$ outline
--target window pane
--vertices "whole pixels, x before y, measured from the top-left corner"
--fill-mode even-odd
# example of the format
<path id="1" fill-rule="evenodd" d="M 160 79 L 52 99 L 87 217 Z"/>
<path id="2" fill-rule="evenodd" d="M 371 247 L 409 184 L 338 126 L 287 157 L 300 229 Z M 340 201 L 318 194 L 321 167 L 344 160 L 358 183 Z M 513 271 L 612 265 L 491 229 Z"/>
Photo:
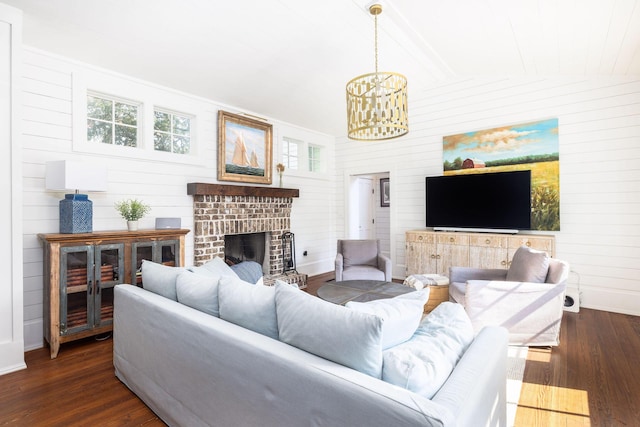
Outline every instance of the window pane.
<path id="1" fill-rule="evenodd" d="M 89 119 L 87 121 L 87 138 L 88 142 L 97 143 L 101 143 L 112 144 L 112 127 L 111 123 L 110 123 Z"/>
<path id="2" fill-rule="evenodd" d="M 87 117 L 91 118 L 100 119 L 108 121 L 112 121 L 112 109 L 113 103 L 112 101 L 92 96 L 87 96 Z"/>
<path id="3" fill-rule="evenodd" d="M 162 131 L 166 132 L 170 132 L 170 124 L 171 126 L 170 114 L 162 112 L 156 111 L 154 113 L 155 117 L 154 126 L 154 130 Z"/>
<path id="4" fill-rule="evenodd" d="M 289 155 L 297 157 L 298 155 L 298 144 L 294 143 L 290 143 L 289 151 Z"/>
<path id="5" fill-rule="evenodd" d="M 294 157 L 290 157 L 289 160 L 289 168 L 292 169 L 298 169 L 298 159 Z"/>
<path id="6" fill-rule="evenodd" d="M 120 125 L 115 125 L 115 139 L 114 141 L 115 145 L 127 146 L 132 147 L 136 147 L 137 131 L 136 127 L 132 127 Z"/>
<path id="7" fill-rule="evenodd" d="M 170 135 L 166 133 L 154 132 L 154 150 L 160 151 L 171 152 L 171 142 Z"/>
<path id="8" fill-rule="evenodd" d="M 190 132 L 190 119 L 185 117 L 173 116 L 173 123 L 174 127 L 173 132 L 178 135 L 184 135 L 188 136 Z"/>
<path id="9" fill-rule="evenodd" d="M 185 154 L 189 153 L 190 144 L 189 139 L 190 138 L 186 137 L 174 136 L 173 145 L 174 143 L 174 148 L 173 152 L 176 153 L 181 154 Z"/>
<path id="10" fill-rule="evenodd" d="M 137 107 L 133 105 L 115 102 L 115 122 L 124 124 L 133 125 L 133 126 L 137 125 Z"/>

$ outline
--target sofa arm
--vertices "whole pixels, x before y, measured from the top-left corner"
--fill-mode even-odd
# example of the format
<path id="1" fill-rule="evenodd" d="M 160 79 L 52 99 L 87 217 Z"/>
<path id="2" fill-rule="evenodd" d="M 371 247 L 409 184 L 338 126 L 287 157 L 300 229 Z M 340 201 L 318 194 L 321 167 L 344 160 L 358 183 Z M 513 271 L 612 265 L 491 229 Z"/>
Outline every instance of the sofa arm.
<path id="1" fill-rule="evenodd" d="M 488 269 L 469 267 L 450 267 L 449 272 L 449 279 L 450 283 L 455 282 L 463 283 L 469 280 L 505 280 L 507 275 L 508 270 L 504 269 Z"/>
<path id="2" fill-rule="evenodd" d="M 337 282 L 342 281 L 343 268 L 344 262 L 343 256 L 340 252 L 336 255 L 335 262 L 335 281 Z"/>
<path id="3" fill-rule="evenodd" d="M 507 359 L 508 337 L 507 331 L 503 328 L 497 327 L 488 327 L 481 330 L 472 342 L 445 383 L 433 398 L 434 402 L 441 404 L 456 415 L 456 426 L 506 426 L 506 407 Z"/>
<path id="4" fill-rule="evenodd" d="M 563 312 L 565 284 L 557 284 L 499 281 L 470 280 L 466 282 L 465 299 L 465 309 L 471 320 L 476 332 L 486 326 L 493 325 L 505 327 L 509 330 L 510 343 L 517 345 L 557 345 Z"/>
<path id="5" fill-rule="evenodd" d="M 391 282 L 392 278 L 392 263 L 390 258 L 384 255 L 379 254 L 377 258 L 377 262 L 378 266 L 379 269 L 384 272 L 385 276 L 385 281 Z"/>

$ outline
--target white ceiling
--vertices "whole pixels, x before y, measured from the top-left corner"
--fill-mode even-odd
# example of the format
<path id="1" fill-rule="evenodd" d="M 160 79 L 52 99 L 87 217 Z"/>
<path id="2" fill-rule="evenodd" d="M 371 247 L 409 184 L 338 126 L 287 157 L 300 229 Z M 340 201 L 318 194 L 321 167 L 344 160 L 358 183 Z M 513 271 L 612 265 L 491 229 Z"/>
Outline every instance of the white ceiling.
<path id="1" fill-rule="evenodd" d="M 24 11 L 24 44 L 180 90 L 253 112 L 338 136 L 346 135 L 346 107 L 344 90 L 347 80 L 374 70 L 373 19 L 367 9 L 372 0 L 224 0 L 0 0 Z M 640 76 L 640 0 L 385 0 L 379 20 L 379 69 L 406 74 L 409 84 L 409 93 L 452 77 L 479 76 Z"/>

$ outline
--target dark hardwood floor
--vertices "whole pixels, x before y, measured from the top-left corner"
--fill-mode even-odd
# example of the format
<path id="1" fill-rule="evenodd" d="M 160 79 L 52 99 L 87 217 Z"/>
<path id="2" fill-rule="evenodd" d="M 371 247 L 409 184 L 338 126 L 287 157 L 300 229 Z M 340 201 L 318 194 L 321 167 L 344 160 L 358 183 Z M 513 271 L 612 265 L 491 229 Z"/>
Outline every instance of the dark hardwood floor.
<path id="1" fill-rule="evenodd" d="M 516 426 L 640 426 L 640 317 L 583 309 L 578 313 L 564 313 L 560 346 L 551 349 L 543 348 L 530 348 L 516 420 Z M 112 342 L 111 338 L 101 341 L 89 338 L 84 340 L 62 345 L 58 358 L 51 361 L 48 348 L 27 352 L 25 356 L 28 369 L 0 376 L 0 426 L 165 426 L 134 394 L 115 378 L 112 363 Z M 310 278 L 307 291 L 314 295 L 320 285 L 333 277 L 333 272 Z"/>

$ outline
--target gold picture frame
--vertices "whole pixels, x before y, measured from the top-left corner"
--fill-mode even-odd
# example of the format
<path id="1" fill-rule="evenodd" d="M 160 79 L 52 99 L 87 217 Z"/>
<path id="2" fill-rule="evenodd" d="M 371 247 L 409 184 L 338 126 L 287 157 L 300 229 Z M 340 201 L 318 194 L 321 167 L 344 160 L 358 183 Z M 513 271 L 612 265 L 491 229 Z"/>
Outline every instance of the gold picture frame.
<path id="1" fill-rule="evenodd" d="M 231 181 L 248 183 L 267 184 L 272 184 L 272 125 L 266 122 L 219 110 L 218 115 L 218 181 Z"/>

